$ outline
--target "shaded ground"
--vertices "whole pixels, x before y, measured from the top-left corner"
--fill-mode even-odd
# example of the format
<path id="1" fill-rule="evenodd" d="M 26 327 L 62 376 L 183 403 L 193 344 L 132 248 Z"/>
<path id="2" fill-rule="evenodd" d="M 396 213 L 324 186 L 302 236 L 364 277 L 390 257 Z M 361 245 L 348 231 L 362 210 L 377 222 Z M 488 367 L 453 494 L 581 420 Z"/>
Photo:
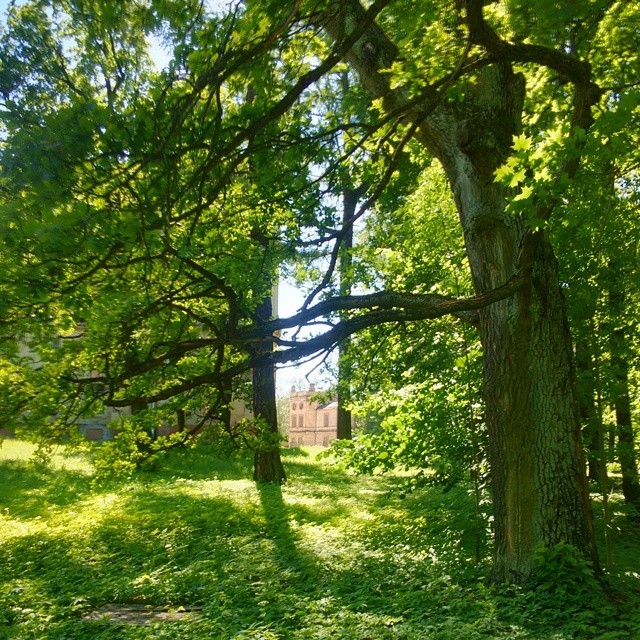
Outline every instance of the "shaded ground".
<path id="1" fill-rule="evenodd" d="M 575 638 L 628 639 L 640 636 L 640 532 L 627 521 L 621 503 L 614 501 L 615 561 L 611 597 L 607 599 L 588 576 L 569 571 L 566 557 L 547 557 L 548 581 L 532 592 L 486 586 L 489 549 L 485 534 L 486 521 L 476 519 L 473 498 L 464 486 L 448 492 L 424 488 L 401 498 L 402 478 L 359 478 L 322 466 L 306 451 L 287 451 L 284 458 L 290 480 L 284 487 L 257 486 L 250 481 L 251 460 L 215 461 L 204 449 L 172 455 L 157 474 L 142 474 L 136 481 L 92 491 L 90 468 L 83 459 L 59 458 L 55 470 L 29 465 L 19 444 L 4 442 L 0 458 L 0 638 L 68 640 L 90 639 L 271 640 L 325 638 L 351 640 L 419 639 L 466 640 L 513 638 L 570 640 Z"/>

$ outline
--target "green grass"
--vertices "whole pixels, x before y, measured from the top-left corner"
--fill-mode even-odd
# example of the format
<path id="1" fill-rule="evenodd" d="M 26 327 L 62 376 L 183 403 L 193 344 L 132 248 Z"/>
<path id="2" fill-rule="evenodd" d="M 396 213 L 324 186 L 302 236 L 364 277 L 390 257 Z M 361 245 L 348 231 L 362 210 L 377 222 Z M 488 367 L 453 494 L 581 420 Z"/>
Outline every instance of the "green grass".
<path id="1" fill-rule="evenodd" d="M 314 450 L 285 451 L 285 463 L 290 480 L 284 487 L 258 486 L 249 480 L 250 460 L 216 461 L 204 448 L 171 454 L 158 472 L 144 474 L 127 483 L 92 490 L 92 469 L 86 457 L 57 452 L 48 468 L 30 463 L 31 446 L 7 439 L 0 448 L 0 638 L 41 639 L 300 639 L 413 639 L 469 640 L 493 638 L 559 639 L 592 638 L 607 640 L 640 638 L 640 532 L 626 521 L 620 504 L 614 504 L 616 533 L 615 562 L 621 569 L 611 599 L 595 598 L 587 587 L 559 583 L 528 593 L 512 587 L 487 587 L 488 546 L 475 518 L 472 498 L 463 487 L 446 493 L 424 488 L 401 498 L 401 477 L 358 478 L 316 462 Z M 158 607 L 200 607 L 202 613 L 181 620 L 139 626 L 83 620 L 88 613 L 109 603 L 149 604 Z M 476 562 L 478 540 L 483 558 Z"/>

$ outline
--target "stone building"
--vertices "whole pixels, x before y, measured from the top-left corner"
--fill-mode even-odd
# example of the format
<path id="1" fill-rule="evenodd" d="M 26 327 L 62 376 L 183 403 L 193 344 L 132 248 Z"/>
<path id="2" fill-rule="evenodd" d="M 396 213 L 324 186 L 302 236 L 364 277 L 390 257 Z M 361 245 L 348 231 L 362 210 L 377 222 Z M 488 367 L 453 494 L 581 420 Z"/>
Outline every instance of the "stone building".
<path id="1" fill-rule="evenodd" d="M 328 447 L 337 437 L 337 422 L 338 404 L 336 398 L 324 403 L 319 403 L 312 399 L 313 394 L 318 393 L 312 383 L 307 391 L 297 391 L 292 387 L 289 408 L 289 436 L 288 441 L 290 447 L 301 446 L 321 446 Z"/>

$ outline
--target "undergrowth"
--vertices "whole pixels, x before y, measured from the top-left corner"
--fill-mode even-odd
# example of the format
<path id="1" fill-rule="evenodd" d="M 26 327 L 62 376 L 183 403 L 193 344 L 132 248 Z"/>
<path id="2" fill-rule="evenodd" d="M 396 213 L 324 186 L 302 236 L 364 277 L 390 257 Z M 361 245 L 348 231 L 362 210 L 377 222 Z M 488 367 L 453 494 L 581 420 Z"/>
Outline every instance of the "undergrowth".
<path id="1" fill-rule="evenodd" d="M 490 549 L 482 523 L 477 523 L 472 496 L 463 486 L 445 493 L 425 486 L 401 498 L 402 477 L 354 477 L 316 462 L 313 450 L 284 451 L 289 481 L 284 487 L 258 486 L 250 480 L 250 459 L 216 460 L 205 448 L 171 453 L 155 473 L 141 473 L 125 483 L 92 487 L 92 469 L 86 458 L 59 450 L 48 467 L 28 462 L 30 446 L 7 440 L 0 449 L 0 638 L 68 640 L 95 639 L 258 640 L 303 639 L 388 640 L 570 639 L 578 638 L 606 640 L 640 637 L 640 532 L 626 521 L 621 503 L 614 503 L 616 568 L 606 589 L 567 547 L 540 551 L 538 582 L 532 589 L 487 584 Z M 91 612 L 113 602 L 202 610 L 179 621 L 136 626 L 84 619 Z"/>

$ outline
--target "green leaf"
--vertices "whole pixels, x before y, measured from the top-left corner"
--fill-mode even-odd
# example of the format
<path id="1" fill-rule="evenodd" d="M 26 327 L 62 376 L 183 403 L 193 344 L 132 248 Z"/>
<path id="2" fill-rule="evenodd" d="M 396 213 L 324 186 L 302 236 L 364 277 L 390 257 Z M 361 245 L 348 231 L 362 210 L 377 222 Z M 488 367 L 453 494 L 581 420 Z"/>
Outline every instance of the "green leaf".
<path id="1" fill-rule="evenodd" d="M 545 166 L 538 170 L 534 174 L 534 180 L 537 182 L 546 182 L 551 181 L 552 177 L 547 166 Z"/>
<path id="2" fill-rule="evenodd" d="M 514 198 L 514 201 L 520 201 L 525 200 L 529 198 L 533 192 L 533 188 L 531 186 L 527 185 L 522 188 L 522 189 L 520 193 Z"/>
<path id="3" fill-rule="evenodd" d="M 523 134 L 518 136 L 514 136 L 513 141 L 513 146 L 514 150 L 519 151 L 525 151 L 529 149 L 532 144 L 532 140 Z"/>
<path id="4" fill-rule="evenodd" d="M 504 180 L 507 176 L 511 175 L 513 170 L 505 164 L 498 168 L 495 172 L 495 181 L 500 182 Z"/>
<path id="5" fill-rule="evenodd" d="M 513 175 L 509 183 L 509 187 L 515 187 L 519 184 L 524 181 L 526 177 L 526 173 L 524 168 L 522 168 Z"/>

